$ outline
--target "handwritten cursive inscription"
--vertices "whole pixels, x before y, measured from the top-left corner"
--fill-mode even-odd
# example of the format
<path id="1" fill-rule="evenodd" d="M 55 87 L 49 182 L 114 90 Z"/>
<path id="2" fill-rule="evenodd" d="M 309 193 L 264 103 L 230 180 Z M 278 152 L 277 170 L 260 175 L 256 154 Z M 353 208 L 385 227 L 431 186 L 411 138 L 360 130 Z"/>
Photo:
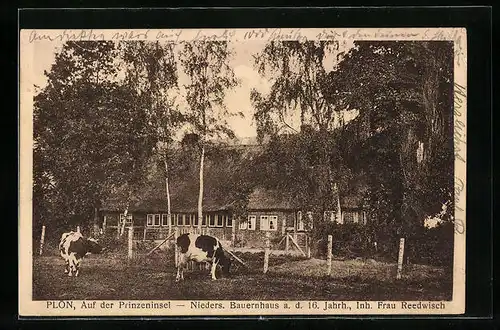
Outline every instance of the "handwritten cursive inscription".
<path id="1" fill-rule="evenodd" d="M 55 35 L 51 34 L 40 33 L 35 30 L 31 31 L 29 38 L 29 43 L 32 43 L 36 41 L 59 41 L 63 42 L 68 41 L 89 41 L 104 40 L 106 39 L 103 33 L 96 33 L 91 29 L 87 30 L 75 30 L 77 31 L 69 30 L 64 30 L 60 33 Z"/>
<path id="2" fill-rule="evenodd" d="M 454 150 L 455 158 L 465 163 L 466 161 L 463 155 L 463 151 L 466 147 L 466 128 L 464 120 L 464 102 L 466 99 L 466 91 L 465 87 L 455 82 L 454 95 Z"/>
<path id="3" fill-rule="evenodd" d="M 139 32 L 135 30 L 127 30 L 125 31 L 119 31 L 113 34 L 112 39 L 113 40 L 148 40 L 149 38 L 149 34 L 150 30 L 146 30 L 145 32 Z"/>
<path id="4" fill-rule="evenodd" d="M 463 234 L 465 231 L 465 225 L 464 220 L 460 217 L 455 216 L 459 213 L 463 213 L 466 211 L 461 207 L 459 205 L 461 198 L 462 192 L 464 191 L 465 187 L 464 183 L 462 179 L 458 177 L 455 177 L 454 195 L 455 201 L 455 207 L 454 228 L 455 232 L 459 234 Z"/>
<path id="5" fill-rule="evenodd" d="M 292 30 L 278 28 L 272 30 L 267 40 L 270 41 L 294 40 L 301 42 L 304 42 L 308 40 L 306 36 L 303 35 L 301 29 L 290 29 Z"/>
<path id="6" fill-rule="evenodd" d="M 193 41 L 230 41 L 235 36 L 236 32 L 236 30 L 229 30 L 227 29 L 222 32 L 218 33 L 209 33 L 205 32 L 202 30 L 198 30 L 196 35 L 195 36 L 192 40 Z"/>
<path id="7" fill-rule="evenodd" d="M 454 55 L 456 59 L 458 67 L 462 65 L 462 64 L 466 64 L 466 56 L 463 44 L 464 39 L 461 31 L 457 29 L 450 30 L 442 29 L 437 30 L 426 30 L 424 33 L 424 38 L 428 40 L 450 40 L 454 41 Z"/>
<path id="8" fill-rule="evenodd" d="M 184 30 L 178 29 L 180 30 L 172 30 L 168 31 L 162 30 L 157 31 L 156 38 L 156 40 L 161 40 L 173 42 L 177 43 L 179 40 Z"/>

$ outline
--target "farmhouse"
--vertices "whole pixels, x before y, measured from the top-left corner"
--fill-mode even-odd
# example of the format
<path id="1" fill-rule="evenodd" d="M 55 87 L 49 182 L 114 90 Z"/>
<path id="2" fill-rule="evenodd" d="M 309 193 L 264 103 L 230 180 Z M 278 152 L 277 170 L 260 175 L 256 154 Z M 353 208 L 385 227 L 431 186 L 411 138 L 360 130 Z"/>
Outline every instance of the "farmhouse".
<path id="1" fill-rule="evenodd" d="M 126 217 L 124 211 L 119 202 L 108 201 L 101 209 L 101 215 L 103 226 L 106 231 L 115 231 L 118 236 L 122 227 L 128 227 L 133 226 L 136 235 L 136 239 L 151 240 L 156 240 L 161 239 L 179 227 L 179 233 L 189 232 L 198 226 L 198 217 L 196 203 L 198 198 L 194 197 L 192 205 L 181 205 L 173 203 L 176 207 L 171 208 L 171 216 L 169 222 L 166 200 L 161 198 L 140 201 L 129 206 Z M 233 220 L 232 213 L 229 207 L 209 201 L 204 203 L 202 227 L 206 233 L 209 233 L 221 238 L 223 240 L 230 239 L 233 229 Z"/>
<path id="2" fill-rule="evenodd" d="M 258 188 L 250 194 L 245 216 L 237 216 L 231 201 L 216 200 L 209 197 L 204 199 L 202 229 L 204 233 L 214 235 L 224 241 L 231 241 L 235 246 L 250 248 L 262 248 L 265 243 L 266 232 L 272 242 L 285 244 L 283 238 L 288 235 L 301 247 L 306 247 L 308 235 L 313 228 L 313 213 L 301 210 L 294 204 L 292 199 L 275 191 Z M 197 196 L 192 196 L 188 198 L 178 196 L 172 200 L 171 217 L 169 222 L 167 211 L 167 201 L 163 198 L 153 198 L 130 204 L 126 216 L 121 202 L 117 200 L 108 200 L 100 210 L 102 226 L 106 233 L 115 233 L 118 237 L 122 228 L 134 227 L 135 239 L 142 240 L 158 240 L 166 237 L 177 228 L 179 233 L 189 232 L 194 230 L 198 225 L 197 202 Z M 367 216 L 360 199 L 353 196 L 347 196 L 340 200 L 341 211 L 339 217 L 337 211 L 326 211 L 323 216 L 325 221 L 335 221 L 339 223 L 352 223 L 367 224 Z"/>
<path id="3" fill-rule="evenodd" d="M 306 227 L 302 218 L 300 209 L 294 205 L 291 199 L 275 191 L 260 189 L 255 189 L 249 197 L 249 202 L 247 206 L 247 215 L 246 219 L 239 219 L 237 234 L 237 241 L 240 245 L 252 248 L 259 248 L 264 245 L 266 232 L 268 232 L 271 239 L 279 239 L 287 233 L 294 233 L 297 239 L 297 235 L 302 236 L 304 242 L 305 237 Z"/>

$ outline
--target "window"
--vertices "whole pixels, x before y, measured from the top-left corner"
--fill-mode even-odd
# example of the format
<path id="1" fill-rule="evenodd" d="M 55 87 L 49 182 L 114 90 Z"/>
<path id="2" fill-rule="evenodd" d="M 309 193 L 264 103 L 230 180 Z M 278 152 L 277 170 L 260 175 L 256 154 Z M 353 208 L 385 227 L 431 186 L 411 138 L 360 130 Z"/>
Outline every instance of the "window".
<path id="1" fill-rule="evenodd" d="M 185 221 L 184 225 L 186 226 L 190 226 L 192 222 L 192 218 L 193 216 L 194 215 L 190 214 L 185 217 Z"/>
<path id="2" fill-rule="evenodd" d="M 194 213 L 192 222 L 193 226 L 197 227 L 199 223 L 198 219 L 199 221 L 199 219 L 197 214 L 195 214 Z"/>
<path id="3" fill-rule="evenodd" d="M 248 221 L 240 221 L 239 225 L 239 229 L 242 230 L 243 230 L 247 229 L 248 225 Z"/>
<path id="4" fill-rule="evenodd" d="M 208 215 L 209 217 L 209 227 L 214 227 L 215 225 L 215 219 L 216 215 Z"/>
<path id="5" fill-rule="evenodd" d="M 223 227 L 225 218 L 227 216 L 223 215 L 215 215 L 216 223 L 216 227 Z"/>
<path id="6" fill-rule="evenodd" d="M 160 226 L 160 214 L 155 214 L 154 217 L 154 221 L 153 225 L 156 226 Z"/>
<path id="7" fill-rule="evenodd" d="M 248 217 L 248 219 L 247 226 L 248 230 L 255 230 L 256 226 L 256 216 L 252 215 Z"/>
<path id="8" fill-rule="evenodd" d="M 336 217 L 336 213 L 333 211 L 325 211 L 324 214 L 324 220 L 326 221 L 335 222 Z"/>
<path id="9" fill-rule="evenodd" d="M 172 224 L 172 226 L 176 226 L 177 222 L 178 215 L 177 214 L 173 214 L 171 218 Z"/>
<path id="10" fill-rule="evenodd" d="M 359 221 L 359 212 L 354 212 L 353 215 L 353 223 L 358 223 Z"/>
<path id="11" fill-rule="evenodd" d="M 181 226 L 183 226 L 185 222 L 185 217 L 187 217 L 183 214 L 180 214 L 178 218 L 178 224 L 176 225 Z"/>
<path id="12" fill-rule="evenodd" d="M 148 214 L 147 217 L 147 226 L 160 226 L 160 214 Z"/>
<path id="13" fill-rule="evenodd" d="M 264 215 L 260 217 L 260 230 L 267 230 L 268 224 L 268 216 L 264 216 Z"/>
<path id="14" fill-rule="evenodd" d="M 270 216 L 269 219 L 269 230 L 277 230 L 278 218 L 277 216 Z"/>
<path id="15" fill-rule="evenodd" d="M 305 229 L 304 222 L 302 217 L 302 213 L 303 212 L 299 211 L 297 213 L 297 230 L 300 231 L 304 231 Z"/>
<path id="16" fill-rule="evenodd" d="M 125 225 L 127 226 L 131 226 L 132 224 L 132 214 L 128 214 L 126 218 L 126 220 Z M 124 214 L 120 214 L 120 219 L 119 221 L 121 226 L 123 224 L 125 217 L 125 215 Z"/>
<path id="17" fill-rule="evenodd" d="M 206 214 L 203 218 L 202 221 L 202 226 L 206 227 L 208 222 L 209 217 L 210 216 Z"/>
<path id="18" fill-rule="evenodd" d="M 229 228 L 233 227 L 233 220 L 231 216 L 229 214 L 226 218 L 226 227 L 231 227 Z"/>
<path id="19" fill-rule="evenodd" d="M 354 223 L 354 216 L 352 212 L 344 212 L 343 214 L 344 218 L 343 216 L 344 223 Z"/>
<path id="20" fill-rule="evenodd" d="M 169 224 L 168 218 L 168 214 L 162 214 L 162 221 L 161 225 L 164 226 L 168 226 Z"/>
<path id="21" fill-rule="evenodd" d="M 272 216 L 262 215 L 260 218 L 260 230 L 273 230 L 273 231 L 277 230 L 277 221 L 278 217 L 276 216 Z"/>
<path id="22" fill-rule="evenodd" d="M 314 222 L 313 221 L 313 213 L 310 211 L 309 211 L 306 213 L 309 226 L 310 229 L 313 229 Z"/>

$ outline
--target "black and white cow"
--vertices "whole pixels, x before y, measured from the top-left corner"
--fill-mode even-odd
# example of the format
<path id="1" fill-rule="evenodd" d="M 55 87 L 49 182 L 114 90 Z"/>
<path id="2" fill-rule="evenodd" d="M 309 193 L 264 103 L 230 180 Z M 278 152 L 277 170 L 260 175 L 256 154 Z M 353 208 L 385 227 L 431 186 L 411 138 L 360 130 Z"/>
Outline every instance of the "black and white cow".
<path id="1" fill-rule="evenodd" d="M 71 231 L 71 232 L 62 234 L 59 246 L 61 256 L 65 261 L 65 274 L 78 276 L 81 262 L 84 257 L 89 253 L 98 254 L 102 252 L 103 248 L 98 244 L 97 240 L 90 238 L 86 238 L 80 233 Z"/>
<path id="2" fill-rule="evenodd" d="M 216 280 L 216 276 L 215 272 L 217 265 L 221 266 L 222 271 L 225 276 L 229 275 L 229 271 L 231 264 L 231 260 L 224 254 L 224 250 L 219 240 L 212 236 L 187 233 L 178 237 L 176 243 L 180 251 L 176 280 L 177 281 L 184 279 L 184 270 L 186 267 L 188 261 L 204 262 L 211 263 L 211 276 L 212 280 Z"/>

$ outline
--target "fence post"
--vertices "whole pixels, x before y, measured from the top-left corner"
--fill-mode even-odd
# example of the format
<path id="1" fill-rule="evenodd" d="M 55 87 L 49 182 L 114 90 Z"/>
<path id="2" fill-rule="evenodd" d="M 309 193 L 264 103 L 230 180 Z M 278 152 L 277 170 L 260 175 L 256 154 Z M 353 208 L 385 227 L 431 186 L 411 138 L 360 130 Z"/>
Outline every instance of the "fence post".
<path id="1" fill-rule="evenodd" d="M 266 274 L 268 270 L 269 257 L 270 253 L 270 233 L 268 232 L 266 232 L 265 244 L 265 248 L 263 273 Z"/>
<path id="2" fill-rule="evenodd" d="M 46 228 L 44 224 L 42 227 L 42 229 L 40 243 L 40 249 L 39 254 L 41 255 L 43 254 L 43 250 L 45 237 L 45 230 Z"/>
<path id="3" fill-rule="evenodd" d="M 285 252 L 287 255 L 289 252 L 289 235 L 290 234 L 286 233 Z"/>
<path id="4" fill-rule="evenodd" d="M 107 233 L 106 232 L 106 230 L 107 220 L 105 215 L 103 219 L 102 230 L 103 234 Z"/>
<path id="5" fill-rule="evenodd" d="M 175 253 L 174 251 L 175 257 L 174 255 L 175 261 L 174 261 L 176 268 L 178 265 L 178 261 L 179 263 L 178 257 L 179 259 L 178 252 L 179 254 L 177 243 L 177 239 L 179 235 L 179 228 L 177 227 L 175 227 L 174 240 L 174 245 Z"/>
<path id="6" fill-rule="evenodd" d="M 235 246 L 236 236 L 236 226 L 238 221 L 236 220 L 238 219 L 233 219 L 232 228 L 231 238 L 231 242 L 233 247 Z"/>
<path id="7" fill-rule="evenodd" d="M 81 233 L 81 230 L 79 225 L 78 224 L 76 231 L 77 233 Z"/>
<path id="8" fill-rule="evenodd" d="M 399 250 L 398 257 L 398 262 L 396 279 L 401 279 L 402 275 L 403 260 L 404 252 L 405 239 L 404 238 L 400 238 Z"/>
<path id="9" fill-rule="evenodd" d="M 129 227 L 128 234 L 128 258 L 131 259 L 133 258 L 133 227 Z"/>
<path id="10" fill-rule="evenodd" d="M 170 212 L 167 216 L 168 220 L 168 235 L 171 235 L 172 231 L 172 215 Z"/>
<path id="11" fill-rule="evenodd" d="M 306 250 L 307 258 L 309 259 L 311 258 L 311 254 L 310 239 L 308 235 L 306 237 Z"/>
<path id="12" fill-rule="evenodd" d="M 328 235 L 327 255 L 327 275 L 331 277 L 332 260 L 333 239 L 332 235 Z"/>

